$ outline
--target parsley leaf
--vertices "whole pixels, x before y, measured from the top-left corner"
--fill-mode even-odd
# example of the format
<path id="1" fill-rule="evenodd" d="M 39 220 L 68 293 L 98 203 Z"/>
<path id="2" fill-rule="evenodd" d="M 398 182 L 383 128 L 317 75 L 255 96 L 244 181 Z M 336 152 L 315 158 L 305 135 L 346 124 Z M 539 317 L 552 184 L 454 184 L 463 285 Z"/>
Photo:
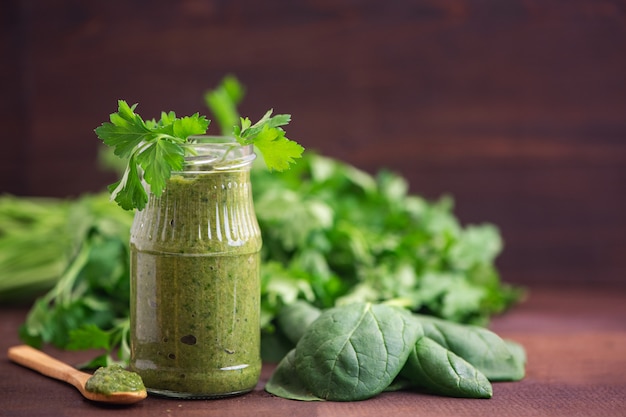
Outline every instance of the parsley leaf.
<path id="1" fill-rule="evenodd" d="M 191 116 L 177 118 L 174 112 L 162 112 L 160 120 L 144 121 L 135 111 L 137 104 L 130 106 L 123 100 L 118 100 L 118 112 L 110 115 L 110 123 L 104 123 L 94 130 L 98 137 L 107 145 L 113 148 L 116 155 L 127 160 L 127 165 L 121 179 L 108 187 L 112 197 L 123 209 L 130 210 L 136 208 L 140 210 L 144 208 L 148 200 L 147 192 L 142 182 L 143 179 L 150 187 L 150 191 L 157 196 L 161 195 L 173 170 L 180 170 L 183 165 L 185 152 L 182 145 L 187 141 L 189 136 L 205 134 L 210 121 L 197 113 Z"/>
<path id="2" fill-rule="evenodd" d="M 118 100 L 118 112 L 110 114 L 110 122 L 106 122 L 94 130 L 97 136 L 108 146 L 114 149 L 114 154 L 126 161 L 126 166 L 121 179 L 108 187 L 112 198 L 125 210 L 143 209 L 148 202 L 148 184 L 151 192 L 157 197 L 162 194 L 173 171 L 181 170 L 184 164 L 185 152 L 184 144 L 190 142 L 191 136 L 206 134 L 210 121 L 197 113 L 179 119 L 174 112 L 162 112 L 160 119 L 144 121 L 135 111 L 137 104 L 130 106 L 123 100 Z M 262 155 L 269 170 L 283 171 L 289 168 L 296 158 L 300 158 L 304 148 L 297 143 L 286 138 L 285 131 L 280 127 L 290 123 L 291 115 L 273 115 L 270 109 L 255 125 L 247 118 L 240 118 L 241 126 L 233 126 L 231 133 L 241 145 L 255 144 Z M 211 103 L 224 133 L 224 126 L 235 121 L 238 116 L 236 105 L 243 95 L 243 88 L 234 77 L 227 77 L 219 88 L 205 96 L 207 103 Z"/>
<path id="3" fill-rule="evenodd" d="M 290 164 L 295 162 L 294 159 L 300 157 L 304 149 L 301 145 L 286 138 L 283 129 L 271 127 L 271 123 L 267 122 L 256 135 L 253 142 L 261 153 L 269 170 L 283 171 L 289 168 Z"/>
<path id="4" fill-rule="evenodd" d="M 110 123 L 105 123 L 96 129 L 96 133 L 105 144 L 114 148 L 114 153 L 120 157 L 129 157 L 132 152 L 144 139 L 151 131 L 139 115 L 135 115 L 134 111 L 136 104 L 131 107 L 123 100 L 118 100 L 118 113 L 114 113 L 110 115 Z"/>
<path id="5" fill-rule="evenodd" d="M 156 195 L 160 195 L 165 187 L 166 181 L 170 178 L 172 170 L 181 170 L 184 162 L 184 151 L 182 147 L 163 138 L 159 138 L 152 144 L 145 149 L 138 157 L 139 163 L 144 170 L 144 178 L 151 186 L 151 191 Z"/>
<path id="6" fill-rule="evenodd" d="M 134 158 L 130 158 L 121 180 L 113 184 L 108 187 L 112 197 L 120 206 L 126 210 L 131 210 L 136 207 L 141 210 L 145 206 L 148 197 L 140 178 Z"/>
<path id="7" fill-rule="evenodd" d="M 287 138 L 281 126 L 287 125 L 291 120 L 291 114 L 281 114 L 272 116 L 273 110 L 269 110 L 259 121 L 252 125 L 251 119 L 240 117 L 237 108 L 245 94 L 245 89 L 233 75 L 227 75 L 216 89 L 210 90 L 205 93 L 205 102 L 215 117 L 224 135 L 233 135 L 238 142 L 243 145 L 253 144 L 261 155 L 269 171 L 284 171 L 290 168 L 290 164 L 295 163 L 295 159 L 301 158 L 304 148 L 294 141 Z M 236 125 L 238 120 L 241 125 Z"/>
<path id="8" fill-rule="evenodd" d="M 271 117 L 273 110 L 269 110 L 260 120 L 253 125 L 249 118 L 240 118 L 241 127 L 235 126 L 233 133 L 238 142 L 244 145 L 249 144 L 254 144 L 262 155 L 266 165 L 270 171 L 283 171 L 289 168 L 290 164 L 295 162 L 295 158 L 300 158 L 304 149 L 301 145 L 289 139 L 285 135 L 285 131 L 280 127 L 289 123 L 291 119 L 290 114 L 281 114 Z"/>
<path id="9" fill-rule="evenodd" d="M 99 328 L 96 324 L 90 323 L 79 328 L 70 330 L 69 336 L 70 338 L 69 342 L 66 347 L 69 350 L 105 349 L 110 350 L 110 333 Z"/>

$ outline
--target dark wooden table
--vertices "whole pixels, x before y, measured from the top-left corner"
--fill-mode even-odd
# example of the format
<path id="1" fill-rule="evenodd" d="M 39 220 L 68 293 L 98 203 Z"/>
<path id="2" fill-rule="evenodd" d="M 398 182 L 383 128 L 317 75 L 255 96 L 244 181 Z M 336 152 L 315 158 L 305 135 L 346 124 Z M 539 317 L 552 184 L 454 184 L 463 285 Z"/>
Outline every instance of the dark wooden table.
<path id="1" fill-rule="evenodd" d="M 65 416 L 85 417 L 110 415 L 123 416 L 290 416 L 378 416 L 458 416 L 568 416 L 626 416 L 626 288 L 531 288 L 528 300 L 505 315 L 494 320 L 491 327 L 500 335 L 516 340 L 525 346 L 529 359 L 526 378 L 519 383 L 494 383 L 494 398 L 487 400 L 455 399 L 410 392 L 386 393 L 366 401 L 347 403 L 320 402 L 308 403 L 285 400 L 271 396 L 262 389 L 273 368 L 270 364 L 265 365 L 260 383 L 252 393 L 229 399 L 198 401 L 169 400 L 150 397 L 137 405 L 121 408 L 100 407 L 84 400 L 72 386 L 43 377 L 6 359 L 6 348 L 19 343 L 17 330 L 26 313 L 25 309 L 0 308 L 0 348 L 3 353 L 0 362 L 0 416 L 12 417 Z M 47 347 L 46 351 L 70 363 L 77 363 L 85 359 L 82 354 L 58 351 Z"/>

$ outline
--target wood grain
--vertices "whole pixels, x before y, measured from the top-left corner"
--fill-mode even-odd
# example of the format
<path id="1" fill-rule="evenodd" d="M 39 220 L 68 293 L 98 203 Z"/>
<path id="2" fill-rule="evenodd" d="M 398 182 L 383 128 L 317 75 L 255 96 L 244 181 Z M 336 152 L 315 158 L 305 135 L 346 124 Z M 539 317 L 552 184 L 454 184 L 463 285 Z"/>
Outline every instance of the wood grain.
<path id="1" fill-rule="evenodd" d="M 370 172 L 389 167 L 408 178 L 412 191 L 433 199 L 445 194 L 454 195 L 458 216 L 465 222 L 495 222 L 501 229 L 507 245 L 500 262 L 506 280 L 522 282 L 623 282 L 626 265 L 626 45 L 626 2 L 622 0 L 518 0 L 378 2 L 373 0 L 359 2 L 318 0 L 285 3 L 278 0 L 237 2 L 188 0 L 177 2 L 94 2 L 5 0 L 0 37 L 2 95 L 0 99 L 3 150 L 0 154 L 0 191 L 24 195 L 74 196 L 83 192 L 100 190 L 115 179 L 97 165 L 98 142 L 92 130 L 106 119 L 120 97 L 139 104 L 140 113 L 155 118 L 161 110 L 174 110 L 180 114 L 205 111 L 201 93 L 217 84 L 226 73 L 235 73 L 249 89 L 241 112 L 256 118 L 269 107 L 294 114 L 289 134 L 310 149 L 350 162 Z"/>

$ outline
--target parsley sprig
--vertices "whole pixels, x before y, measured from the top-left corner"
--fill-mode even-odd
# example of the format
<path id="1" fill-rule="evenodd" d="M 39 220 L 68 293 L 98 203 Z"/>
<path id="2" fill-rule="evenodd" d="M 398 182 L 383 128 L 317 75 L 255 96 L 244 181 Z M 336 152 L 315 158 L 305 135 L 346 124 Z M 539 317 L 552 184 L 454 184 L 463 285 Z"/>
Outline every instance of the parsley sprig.
<path id="1" fill-rule="evenodd" d="M 263 156 L 266 164 L 269 170 L 283 171 L 289 168 L 290 164 L 295 162 L 294 159 L 300 157 L 304 149 L 301 145 L 289 139 L 285 135 L 285 131 L 279 126 L 284 126 L 290 122 L 291 118 L 290 114 L 285 114 L 277 115 L 272 117 L 272 110 L 269 110 L 259 121 L 254 124 L 247 118 L 240 118 L 241 126 L 234 126 L 233 133 L 238 142 L 244 145 L 254 144 Z"/>
<path id="2" fill-rule="evenodd" d="M 172 172 L 182 169 L 188 147 L 183 145 L 192 142 L 192 136 L 205 134 L 211 121 L 197 113 L 190 116 L 178 118 L 174 112 L 162 112 L 159 120 L 145 120 L 135 112 L 137 104 L 130 106 L 123 100 L 118 100 L 118 112 L 110 114 L 110 122 L 106 122 L 94 130 L 97 136 L 108 146 L 113 148 L 115 155 L 126 160 L 126 167 L 120 180 L 109 186 L 111 196 L 124 210 L 144 209 L 148 199 L 148 192 L 144 183 L 150 186 L 150 192 L 157 196 L 161 195 Z M 284 171 L 300 157 L 304 149 L 301 145 L 287 138 L 284 130 L 280 127 L 289 123 L 292 117 L 288 114 L 272 115 L 271 109 L 257 122 L 253 124 L 248 118 L 240 118 L 240 126 L 233 126 L 232 136 L 242 145 L 254 144 L 262 155 L 269 170 Z"/>

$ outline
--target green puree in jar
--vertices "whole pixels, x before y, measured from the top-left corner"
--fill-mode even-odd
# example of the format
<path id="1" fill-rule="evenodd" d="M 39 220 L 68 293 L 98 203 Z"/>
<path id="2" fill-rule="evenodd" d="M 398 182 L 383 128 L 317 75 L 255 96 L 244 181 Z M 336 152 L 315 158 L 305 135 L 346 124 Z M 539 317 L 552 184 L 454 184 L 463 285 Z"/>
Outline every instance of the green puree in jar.
<path id="1" fill-rule="evenodd" d="M 131 347 L 132 351 L 131 368 L 140 374 L 149 392 L 180 397 L 217 397 L 250 391 L 257 383 L 261 370 L 259 317 L 260 307 L 260 292 L 259 273 L 261 239 L 252 204 L 248 172 L 227 171 L 218 173 L 174 175 L 169 181 L 163 195 L 150 201 L 145 209 L 138 213 L 131 235 L 131 267 L 136 277 L 131 286 Z"/>
<path id="2" fill-rule="evenodd" d="M 143 382 L 140 376 L 136 373 L 127 371 L 119 365 L 112 365 L 99 368 L 87 381 L 85 385 L 86 390 L 95 393 L 110 395 L 117 392 L 136 392 L 145 390 Z"/>

